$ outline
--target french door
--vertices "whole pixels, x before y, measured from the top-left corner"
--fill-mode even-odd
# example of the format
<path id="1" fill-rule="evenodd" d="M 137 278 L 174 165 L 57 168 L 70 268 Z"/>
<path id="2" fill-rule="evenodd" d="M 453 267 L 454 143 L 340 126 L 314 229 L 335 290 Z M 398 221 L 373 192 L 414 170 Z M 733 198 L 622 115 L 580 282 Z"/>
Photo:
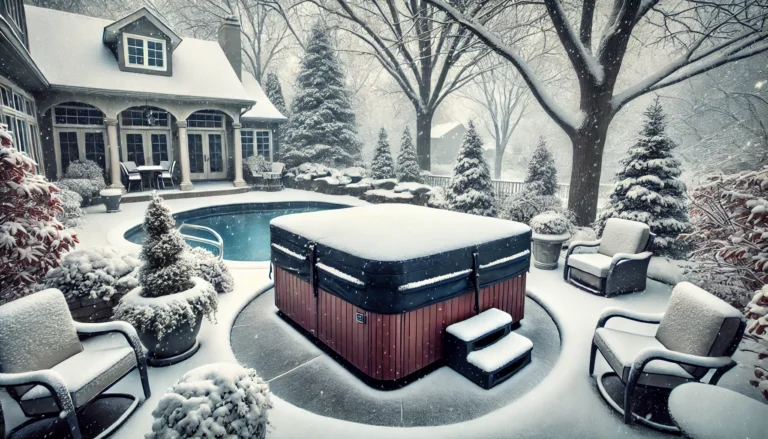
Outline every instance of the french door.
<path id="1" fill-rule="evenodd" d="M 57 129 L 54 138 L 55 149 L 57 161 L 57 174 L 60 178 L 64 173 L 71 162 L 78 160 L 91 160 L 97 163 L 105 172 L 108 170 L 109 158 L 109 152 L 105 140 L 105 134 L 103 130 L 83 129 Z"/>
<path id="2" fill-rule="evenodd" d="M 122 157 L 124 161 L 130 161 L 135 162 L 137 166 L 148 165 L 160 165 L 160 161 L 169 161 L 173 160 L 170 142 L 170 135 L 169 131 L 157 130 L 132 130 L 124 129 L 122 135 Z"/>
<path id="3" fill-rule="evenodd" d="M 226 160 L 226 152 L 225 137 L 223 131 L 201 131 L 199 132 L 188 132 L 187 136 L 190 167 L 190 177 L 197 180 L 208 179 L 224 179 L 227 177 Z"/>

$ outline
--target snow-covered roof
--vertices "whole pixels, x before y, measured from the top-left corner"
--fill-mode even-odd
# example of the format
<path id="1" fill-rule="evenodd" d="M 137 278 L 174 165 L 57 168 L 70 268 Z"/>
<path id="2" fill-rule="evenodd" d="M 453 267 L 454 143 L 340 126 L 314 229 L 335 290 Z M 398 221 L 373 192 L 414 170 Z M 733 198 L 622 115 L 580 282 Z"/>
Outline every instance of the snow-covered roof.
<path id="1" fill-rule="evenodd" d="M 177 97 L 198 98 L 237 101 L 245 103 L 252 101 L 217 42 L 186 38 L 172 54 L 173 76 L 165 76 L 121 71 L 114 55 L 102 40 L 105 27 L 111 25 L 114 21 L 25 5 L 30 49 L 33 58 L 53 88 L 115 91 L 162 95 Z"/>
<path id="2" fill-rule="evenodd" d="M 440 124 L 432 126 L 431 133 L 431 138 L 441 138 L 456 128 L 459 127 L 465 128 L 461 122 L 453 122 L 449 123 Z"/>
<path id="3" fill-rule="evenodd" d="M 251 73 L 243 69 L 242 72 L 242 83 L 247 93 L 249 98 L 256 101 L 253 107 L 245 113 L 241 115 L 241 119 L 274 122 L 283 122 L 288 120 L 271 102 L 268 98 L 258 82 Z"/>
<path id="4" fill-rule="evenodd" d="M 406 204 L 380 204 L 344 209 L 287 215 L 270 220 L 272 225 L 324 245 L 364 259 L 379 261 L 401 261 L 438 254 L 528 233 L 531 229 L 522 223 Z"/>

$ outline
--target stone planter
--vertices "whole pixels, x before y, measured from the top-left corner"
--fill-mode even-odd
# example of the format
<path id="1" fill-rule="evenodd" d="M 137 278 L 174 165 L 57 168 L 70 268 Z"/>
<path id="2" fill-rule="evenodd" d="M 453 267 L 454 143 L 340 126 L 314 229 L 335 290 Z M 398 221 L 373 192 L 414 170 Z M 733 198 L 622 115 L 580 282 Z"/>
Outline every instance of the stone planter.
<path id="1" fill-rule="evenodd" d="M 203 315 L 198 313 L 194 325 L 190 326 L 186 324 L 182 324 L 165 334 L 162 338 L 158 338 L 154 332 L 150 331 L 137 331 L 139 338 L 148 351 L 147 362 L 150 366 L 161 367 L 172 365 L 182 361 L 190 357 L 196 353 L 199 348 L 199 344 L 197 338 L 201 326 Z"/>
<path id="2" fill-rule="evenodd" d="M 557 268 L 559 259 L 563 244 L 570 238 L 570 234 L 566 233 L 559 235 L 547 235 L 534 233 L 532 236 L 532 250 L 534 261 L 534 266 L 539 269 L 552 270 Z"/>
<path id="3" fill-rule="evenodd" d="M 120 212 L 120 206 L 122 191 L 118 189 L 105 189 L 100 192 L 100 195 L 103 200 L 107 213 Z"/>

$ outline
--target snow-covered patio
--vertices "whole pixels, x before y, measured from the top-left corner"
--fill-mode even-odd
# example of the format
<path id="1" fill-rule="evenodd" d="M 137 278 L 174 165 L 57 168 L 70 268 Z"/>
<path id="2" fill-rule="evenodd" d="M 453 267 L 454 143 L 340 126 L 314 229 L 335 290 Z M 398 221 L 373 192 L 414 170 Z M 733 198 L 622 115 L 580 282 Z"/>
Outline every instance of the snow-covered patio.
<path id="1" fill-rule="evenodd" d="M 621 418 L 600 397 L 594 379 L 588 376 L 589 349 L 595 326 L 601 311 L 610 306 L 627 308 L 635 311 L 657 313 L 665 310 L 672 287 L 649 279 L 647 291 L 611 298 L 591 295 L 564 282 L 561 270 L 543 271 L 532 267 L 528 278 L 527 295 L 548 312 L 557 326 L 561 342 L 559 355 L 547 375 L 510 403 L 473 419 L 458 423 L 441 413 L 447 425 L 408 428 L 367 425 L 319 415 L 295 406 L 279 397 L 279 392 L 273 396 L 274 407 L 270 414 L 270 438 L 298 438 L 302 437 L 433 438 L 572 437 L 576 438 L 661 437 L 666 435 L 639 425 L 626 426 Z M 235 322 L 242 310 L 272 287 L 267 263 L 229 263 L 235 282 L 235 291 L 221 296 L 216 325 L 205 321 L 199 336 L 201 350 L 188 360 L 166 368 L 150 368 L 149 375 L 153 394 L 112 437 L 119 438 L 137 438 L 151 430 L 152 412 L 163 393 L 186 372 L 204 364 L 237 361 L 230 342 Z M 139 222 L 147 205 L 146 201 L 123 205 L 120 213 L 106 214 L 102 205 L 88 208 L 89 214 L 80 232 L 81 248 L 108 244 L 135 252 L 140 246 L 124 241 L 122 233 Z M 323 201 L 355 205 L 364 203 L 352 197 L 332 196 L 304 191 L 286 190 L 274 193 L 253 192 L 214 197 L 168 200 L 167 205 L 175 212 L 203 206 L 251 202 L 290 201 Z M 112 388 L 112 392 L 140 393 L 139 373 L 135 371 Z M 721 386 L 742 389 L 748 380 L 744 376 L 750 370 L 737 368 L 721 380 Z M 445 366 L 439 372 L 439 385 L 448 386 L 464 378 Z M 652 333 L 653 327 L 615 319 L 609 326 L 630 328 L 639 332 Z M 8 413 L 16 404 L 4 398 L 7 419 L 18 419 L 19 413 Z M 451 406 L 433 405 L 421 410 L 450 411 Z M 376 409 L 372 406 L 362 419 L 376 418 Z M 320 392 L 312 397 L 318 400 L 315 406 L 322 404 L 324 393 L 320 385 Z M 598 373 L 608 369 L 601 357 L 596 368 Z M 404 422 L 400 425 L 429 424 L 433 422 Z M 255 339 L 273 334 L 251 333 Z M 356 380 L 351 374 L 342 370 L 337 372 Z M 357 412 L 364 412 L 367 407 L 358 407 Z M 408 387 L 394 392 L 409 392 Z"/>

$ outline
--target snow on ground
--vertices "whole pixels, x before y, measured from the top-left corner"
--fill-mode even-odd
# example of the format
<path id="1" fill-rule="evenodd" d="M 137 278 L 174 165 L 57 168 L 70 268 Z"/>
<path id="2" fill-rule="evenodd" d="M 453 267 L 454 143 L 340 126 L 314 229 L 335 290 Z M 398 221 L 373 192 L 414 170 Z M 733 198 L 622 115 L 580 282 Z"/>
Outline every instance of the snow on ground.
<path id="1" fill-rule="evenodd" d="M 591 340 L 597 320 L 603 309 L 609 306 L 626 307 L 639 312 L 663 312 L 669 299 L 670 287 L 650 280 L 646 292 L 625 295 L 609 299 L 589 294 L 564 283 L 560 270 L 544 271 L 532 267 L 528 279 L 528 293 L 551 313 L 561 332 L 562 352 L 550 374 L 534 389 L 513 403 L 487 415 L 464 423 L 435 427 L 402 428 L 369 426 L 320 416 L 298 408 L 276 397 L 270 416 L 271 427 L 268 437 L 276 439 L 314 437 L 331 438 L 459 438 L 463 439 L 524 437 L 529 438 L 569 437 L 574 438 L 668 437 L 641 426 L 625 426 L 621 418 L 600 397 L 593 378 L 588 377 L 588 359 Z M 234 292 L 220 296 L 218 323 L 203 322 L 199 338 L 201 345 L 200 351 L 188 360 L 166 368 L 150 368 L 149 375 L 153 394 L 114 435 L 114 439 L 133 439 L 151 431 L 151 414 L 162 394 L 189 370 L 205 364 L 236 361 L 229 342 L 231 327 L 240 310 L 262 291 L 271 285 L 266 264 L 245 264 L 230 264 L 235 282 Z M 102 206 L 88 208 L 89 214 L 80 236 L 82 248 L 110 243 L 136 251 L 139 247 L 121 239 L 121 232 L 140 222 L 147 203 L 123 204 L 121 213 L 105 214 Z M 329 196 L 310 192 L 286 190 L 274 193 L 251 192 L 243 194 L 167 201 L 173 212 L 209 205 L 245 202 L 295 200 L 348 202 L 361 205 L 359 200 L 349 197 Z M 141 388 L 138 373 L 134 371 L 114 387 L 113 391 L 140 394 Z M 652 334 L 656 328 L 637 323 L 612 320 L 609 326 Z M 19 411 L 15 403 L 2 405 L 11 418 L 11 410 Z M 599 358 L 596 372 L 607 370 L 607 364 Z M 117 343 L 118 338 L 95 341 Z"/>
<path id="2" fill-rule="evenodd" d="M 675 260 L 663 257 L 654 256 L 651 259 L 648 270 L 648 277 L 663 283 L 671 285 L 675 285 L 680 282 L 687 280 L 687 279 L 684 273 L 685 268 L 692 266 L 695 263 L 689 261 Z"/>

